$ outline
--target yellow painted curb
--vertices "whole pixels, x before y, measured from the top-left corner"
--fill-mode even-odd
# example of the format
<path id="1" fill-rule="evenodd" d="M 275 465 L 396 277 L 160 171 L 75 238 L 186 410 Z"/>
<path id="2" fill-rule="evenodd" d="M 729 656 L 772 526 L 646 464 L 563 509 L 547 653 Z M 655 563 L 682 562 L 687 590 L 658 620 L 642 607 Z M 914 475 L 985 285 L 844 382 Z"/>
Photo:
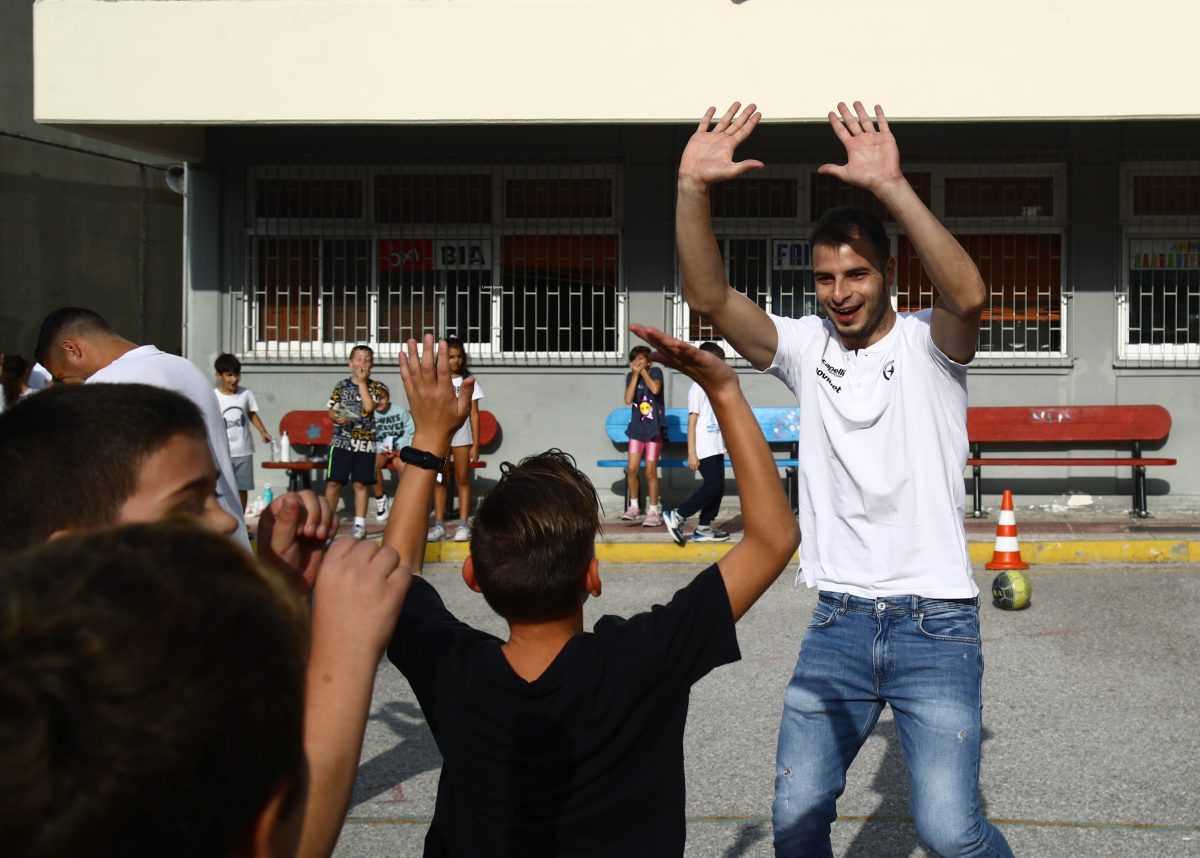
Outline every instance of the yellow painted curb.
<path id="1" fill-rule="evenodd" d="M 1103 564 L 1200 563 L 1200 540 L 1144 540 L 1099 540 L 1034 540 L 1021 542 L 1021 554 L 1026 563 L 1047 565 Z M 643 565 L 670 564 L 685 564 L 690 567 L 704 566 L 717 561 L 737 543 L 690 543 L 681 547 L 672 542 L 621 542 L 597 541 L 596 546 L 597 559 L 606 564 L 638 564 Z M 424 562 L 461 564 L 469 552 L 469 543 L 439 542 L 427 545 Z M 968 544 L 971 562 L 980 567 L 992 559 L 994 547 L 993 542 L 972 541 Z"/>
<path id="2" fill-rule="evenodd" d="M 1200 541 L 1186 540 L 1106 540 L 1033 541 L 1021 542 L 1020 551 L 1023 560 L 1028 563 L 1049 565 L 1093 563 L 1098 564 L 1200 562 Z M 993 558 L 994 543 L 972 542 L 969 546 L 971 561 L 976 564 L 985 564 Z"/>

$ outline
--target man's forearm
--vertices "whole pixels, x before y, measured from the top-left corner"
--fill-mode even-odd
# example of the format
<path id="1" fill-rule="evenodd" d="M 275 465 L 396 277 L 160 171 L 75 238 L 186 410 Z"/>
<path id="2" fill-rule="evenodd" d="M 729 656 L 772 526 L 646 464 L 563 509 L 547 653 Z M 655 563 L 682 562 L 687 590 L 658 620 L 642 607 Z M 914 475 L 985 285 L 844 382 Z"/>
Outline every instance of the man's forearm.
<path id="1" fill-rule="evenodd" d="M 987 291 L 974 262 L 961 245 L 937 219 L 921 200 L 907 180 L 902 177 L 897 181 L 887 183 L 876 189 L 875 194 L 893 216 L 909 240 L 938 292 L 945 308 L 956 315 L 968 315 L 979 311 L 987 300 Z"/>

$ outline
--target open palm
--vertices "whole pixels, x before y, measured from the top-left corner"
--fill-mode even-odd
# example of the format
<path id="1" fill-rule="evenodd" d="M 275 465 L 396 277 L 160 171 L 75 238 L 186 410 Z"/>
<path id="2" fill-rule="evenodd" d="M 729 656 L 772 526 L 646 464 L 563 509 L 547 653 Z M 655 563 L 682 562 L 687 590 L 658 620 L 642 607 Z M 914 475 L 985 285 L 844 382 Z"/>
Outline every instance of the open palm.
<path id="1" fill-rule="evenodd" d="M 744 173 L 764 166 L 761 161 L 750 159 L 739 162 L 732 160 L 736 149 L 750 134 L 761 117 L 754 104 L 750 104 L 739 114 L 740 103 L 735 102 L 718 122 L 710 129 L 716 108 L 709 108 L 685 148 L 681 158 L 679 173 L 680 179 L 691 179 L 707 185 L 736 178 Z"/>
<path id="2" fill-rule="evenodd" d="M 818 173 L 834 176 L 847 183 L 873 191 L 881 185 L 902 178 L 898 148 L 881 107 L 875 105 L 875 122 L 870 118 L 861 102 L 855 101 L 853 113 L 845 103 L 838 103 L 838 112 L 829 112 L 828 117 L 832 128 L 846 149 L 847 161 L 845 165 L 825 164 L 819 168 Z"/>

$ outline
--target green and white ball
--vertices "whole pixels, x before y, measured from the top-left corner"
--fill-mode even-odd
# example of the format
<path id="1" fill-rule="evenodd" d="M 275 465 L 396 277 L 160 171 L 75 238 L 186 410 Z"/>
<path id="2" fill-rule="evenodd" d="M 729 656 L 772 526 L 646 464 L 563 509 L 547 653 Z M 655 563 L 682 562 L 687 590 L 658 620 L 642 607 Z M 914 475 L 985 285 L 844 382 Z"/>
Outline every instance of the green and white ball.
<path id="1" fill-rule="evenodd" d="M 1020 610 L 1026 608 L 1030 603 L 1032 591 L 1032 585 L 1030 579 L 1024 572 L 1017 570 L 1010 570 L 998 574 L 992 584 L 992 592 L 994 604 L 1001 609 L 1010 610 Z"/>

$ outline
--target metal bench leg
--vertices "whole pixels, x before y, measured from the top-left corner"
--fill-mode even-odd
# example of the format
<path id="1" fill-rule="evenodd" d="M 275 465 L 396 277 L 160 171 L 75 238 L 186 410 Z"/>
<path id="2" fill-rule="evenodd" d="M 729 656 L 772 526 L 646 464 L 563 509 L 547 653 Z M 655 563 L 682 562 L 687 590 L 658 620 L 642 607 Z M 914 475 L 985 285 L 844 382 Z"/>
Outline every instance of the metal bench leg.
<path id="1" fill-rule="evenodd" d="M 1134 488 L 1133 497 L 1134 515 L 1139 518 L 1148 518 L 1147 501 L 1145 481 L 1145 466 L 1136 466 L 1133 468 L 1134 474 Z"/>
<path id="2" fill-rule="evenodd" d="M 973 518 L 981 518 L 983 514 L 981 500 L 981 466 L 977 465 L 973 467 L 973 491 L 974 501 Z"/>

